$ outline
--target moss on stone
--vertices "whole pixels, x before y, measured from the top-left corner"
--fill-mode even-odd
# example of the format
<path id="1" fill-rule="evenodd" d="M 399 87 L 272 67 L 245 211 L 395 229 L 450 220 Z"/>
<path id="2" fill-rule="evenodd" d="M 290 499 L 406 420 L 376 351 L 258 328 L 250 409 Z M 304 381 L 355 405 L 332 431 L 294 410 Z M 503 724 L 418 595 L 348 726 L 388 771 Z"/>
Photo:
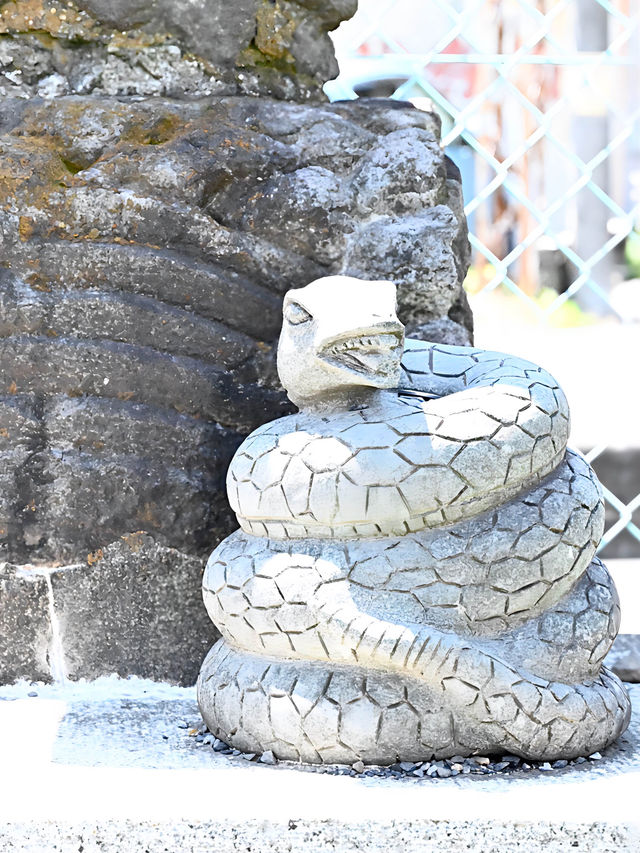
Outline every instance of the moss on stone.
<path id="1" fill-rule="evenodd" d="M 11 0 L 0 6 L 0 33 L 14 34 L 34 32 L 44 32 L 58 38 L 66 38 L 70 39 L 79 37 L 89 40 L 95 39 L 98 35 L 96 22 L 88 14 L 77 9 L 73 4 L 57 2 L 53 0 Z"/>
<path id="2" fill-rule="evenodd" d="M 95 92 L 113 95 L 184 95 L 190 97 L 217 94 L 265 94 L 285 99 L 304 100 L 322 97 L 322 83 L 336 72 L 335 60 L 327 29 L 354 11 L 343 3 L 329 2 L 320 7 L 298 0 L 240 0 L 231 8 L 220 0 L 160 0 L 143 8 L 139 16 L 127 3 L 111 4 L 101 0 L 0 0 L 0 37 L 13 38 L 14 69 L 27 71 L 20 79 L 0 71 L 0 87 L 5 95 L 27 96 Z"/>
<path id="3" fill-rule="evenodd" d="M 277 1 L 275 3 L 265 2 L 259 8 L 256 15 L 256 35 L 253 42 L 258 50 L 267 57 L 279 60 L 284 59 L 293 63 L 293 58 L 290 52 L 291 42 L 297 26 L 295 19 Z"/>

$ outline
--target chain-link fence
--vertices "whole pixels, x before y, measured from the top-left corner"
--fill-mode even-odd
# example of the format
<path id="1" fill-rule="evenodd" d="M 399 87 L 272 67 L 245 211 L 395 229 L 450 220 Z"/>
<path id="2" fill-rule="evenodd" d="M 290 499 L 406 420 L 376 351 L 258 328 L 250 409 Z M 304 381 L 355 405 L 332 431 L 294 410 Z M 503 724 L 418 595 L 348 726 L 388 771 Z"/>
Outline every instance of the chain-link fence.
<path id="1" fill-rule="evenodd" d="M 542 347 L 549 351 L 545 362 L 567 387 L 579 427 L 574 440 L 594 465 L 605 488 L 608 519 L 602 546 L 608 556 L 640 557 L 640 432 L 632 426 L 640 411 L 634 378 L 640 354 L 640 233 L 636 230 L 640 217 L 640 0 L 360 0 L 358 14 L 334 33 L 341 73 L 326 89 L 331 99 L 378 96 L 409 100 L 420 107 L 437 110 L 442 119 L 442 143 L 461 170 L 474 259 L 466 284 L 478 323 L 479 345 L 496 347 L 513 339 L 513 350 L 527 357 Z M 565 382 L 554 358 L 577 378 Z M 598 429 L 579 429 L 599 418 Z"/>

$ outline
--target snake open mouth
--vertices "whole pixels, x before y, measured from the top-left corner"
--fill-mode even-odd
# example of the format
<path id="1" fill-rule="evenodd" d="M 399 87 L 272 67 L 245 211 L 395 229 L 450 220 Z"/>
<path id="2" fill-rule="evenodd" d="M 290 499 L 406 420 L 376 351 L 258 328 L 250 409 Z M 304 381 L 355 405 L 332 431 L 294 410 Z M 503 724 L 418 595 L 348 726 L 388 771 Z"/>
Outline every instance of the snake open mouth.
<path id="1" fill-rule="evenodd" d="M 368 374 L 385 371 L 385 361 L 389 361 L 391 366 L 402 353 L 402 335 L 394 332 L 377 333 L 338 339 L 322 347 L 321 356 L 328 362 L 361 374 Z"/>

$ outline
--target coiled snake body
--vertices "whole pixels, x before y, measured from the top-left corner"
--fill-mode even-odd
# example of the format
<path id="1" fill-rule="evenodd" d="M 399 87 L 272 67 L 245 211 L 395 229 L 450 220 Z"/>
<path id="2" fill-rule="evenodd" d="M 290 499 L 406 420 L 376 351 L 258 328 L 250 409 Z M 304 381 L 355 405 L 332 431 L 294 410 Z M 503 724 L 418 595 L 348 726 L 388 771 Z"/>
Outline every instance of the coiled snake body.
<path id="1" fill-rule="evenodd" d="M 310 762 L 375 763 L 508 751 L 539 760 L 590 753 L 611 743 L 629 723 L 629 701 L 620 681 L 601 665 L 619 628 L 619 600 L 611 580 L 595 553 L 603 529 L 602 495 L 590 467 L 580 455 L 566 450 L 570 416 L 565 397 L 548 372 L 512 356 L 407 340 L 399 383 L 392 357 L 403 349 L 388 290 L 369 282 L 353 284 L 355 311 L 363 312 L 359 289 L 366 283 L 371 304 L 358 324 L 347 309 L 327 330 L 322 307 L 332 279 L 289 294 L 278 368 L 301 412 L 259 428 L 241 445 L 229 469 L 228 494 L 242 527 L 211 554 L 204 579 L 205 604 L 222 637 L 205 660 L 199 682 L 199 702 L 209 728 L 222 739 L 245 752 L 272 750 L 279 757 Z M 293 376 L 279 363 L 288 356 L 287 343 L 309 354 L 312 364 L 300 355 Z M 330 365 L 320 397 L 297 392 L 315 392 L 317 361 Z M 348 370 L 366 380 L 354 386 L 343 379 Z"/>

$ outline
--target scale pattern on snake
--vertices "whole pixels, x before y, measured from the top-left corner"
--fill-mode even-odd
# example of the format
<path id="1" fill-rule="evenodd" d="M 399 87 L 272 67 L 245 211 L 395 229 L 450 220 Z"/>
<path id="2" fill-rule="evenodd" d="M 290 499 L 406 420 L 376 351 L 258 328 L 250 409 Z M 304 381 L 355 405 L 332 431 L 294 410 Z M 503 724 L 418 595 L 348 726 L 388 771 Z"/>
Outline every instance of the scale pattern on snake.
<path id="1" fill-rule="evenodd" d="M 619 628 L 620 610 L 615 587 L 595 553 L 604 524 L 601 492 L 591 468 L 580 455 L 566 449 L 570 414 L 563 391 L 546 371 L 520 359 L 493 352 L 406 340 L 404 344 L 384 288 L 372 288 L 364 324 L 347 310 L 327 321 L 325 304 L 333 279 L 288 294 L 283 338 L 302 352 L 293 378 L 281 367 L 289 393 L 302 411 L 257 429 L 240 447 L 229 470 L 228 492 L 241 527 L 213 552 L 205 572 L 204 595 L 209 614 L 223 635 L 204 663 L 199 684 L 199 702 L 209 729 L 234 747 L 249 752 L 272 750 L 277 757 L 309 762 L 378 763 L 508 751 L 533 759 L 569 758 L 604 748 L 624 730 L 629 720 L 629 699 L 619 680 L 601 665 Z M 370 383 L 366 395 L 354 401 L 353 389 L 330 406 L 307 404 L 294 385 L 308 381 L 310 363 L 327 365 L 327 388 L 336 380 L 336 362 Z M 393 356 L 403 360 L 400 378 L 393 371 Z M 352 299 L 362 314 L 363 299 Z"/>

